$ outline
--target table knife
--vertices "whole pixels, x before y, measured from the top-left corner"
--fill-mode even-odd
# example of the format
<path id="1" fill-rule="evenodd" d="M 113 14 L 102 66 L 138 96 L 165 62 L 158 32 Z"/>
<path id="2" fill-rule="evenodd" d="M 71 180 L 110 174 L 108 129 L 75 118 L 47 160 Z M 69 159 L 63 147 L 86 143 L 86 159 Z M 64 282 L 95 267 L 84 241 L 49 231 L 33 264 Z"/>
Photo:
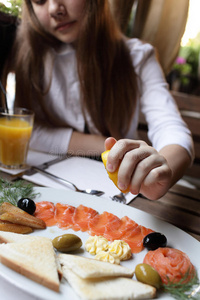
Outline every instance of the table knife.
<path id="1" fill-rule="evenodd" d="M 37 167 L 44 170 L 48 168 L 50 166 L 54 164 L 64 160 L 68 158 L 70 156 L 60 156 L 53 159 L 54 160 L 48 161 L 47 162 L 40 164 L 42 165 L 37 165 Z M 38 172 L 38 171 L 31 166 L 29 166 L 29 168 L 23 171 L 16 174 L 11 175 L 16 179 L 16 178 L 21 177 L 24 175 L 29 176 L 33 175 Z"/>

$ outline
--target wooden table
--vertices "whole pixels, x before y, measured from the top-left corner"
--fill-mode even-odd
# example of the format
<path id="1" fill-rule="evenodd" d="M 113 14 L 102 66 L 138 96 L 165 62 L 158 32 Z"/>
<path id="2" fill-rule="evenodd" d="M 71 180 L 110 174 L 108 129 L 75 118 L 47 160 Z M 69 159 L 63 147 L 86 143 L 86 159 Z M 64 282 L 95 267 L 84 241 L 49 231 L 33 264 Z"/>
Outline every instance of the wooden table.
<path id="1" fill-rule="evenodd" d="M 179 185 L 175 185 L 175 186 L 171 188 L 167 194 L 160 199 L 156 201 L 149 200 L 145 198 L 141 195 L 137 196 L 129 205 L 133 207 L 137 208 L 154 216 L 158 218 L 174 225 L 182 229 L 191 235 L 195 238 L 200 241 L 200 190 L 196 189 L 187 188 Z M 0 171 L 0 177 L 10 180 L 12 178 L 10 175 Z"/>
<path id="2" fill-rule="evenodd" d="M 200 190 L 196 189 L 193 189 L 178 185 L 174 185 L 165 196 L 158 200 L 154 201 L 147 199 L 140 195 L 129 205 L 136 208 L 137 208 L 159 218 L 180 228 L 187 232 L 200 241 Z"/>

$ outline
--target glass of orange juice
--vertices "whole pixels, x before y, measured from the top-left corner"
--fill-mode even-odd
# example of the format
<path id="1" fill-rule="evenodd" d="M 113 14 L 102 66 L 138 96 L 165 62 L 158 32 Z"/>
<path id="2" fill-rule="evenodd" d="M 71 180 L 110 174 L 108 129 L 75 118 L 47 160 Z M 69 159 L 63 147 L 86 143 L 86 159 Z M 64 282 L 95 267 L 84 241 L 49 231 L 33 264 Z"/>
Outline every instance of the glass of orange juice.
<path id="1" fill-rule="evenodd" d="M 34 113 L 28 109 L 22 108 L 16 108 L 7 110 L 0 107 L 0 166 L 9 169 L 18 169 L 26 167 L 26 162 L 30 139 L 32 131 L 34 119 Z"/>

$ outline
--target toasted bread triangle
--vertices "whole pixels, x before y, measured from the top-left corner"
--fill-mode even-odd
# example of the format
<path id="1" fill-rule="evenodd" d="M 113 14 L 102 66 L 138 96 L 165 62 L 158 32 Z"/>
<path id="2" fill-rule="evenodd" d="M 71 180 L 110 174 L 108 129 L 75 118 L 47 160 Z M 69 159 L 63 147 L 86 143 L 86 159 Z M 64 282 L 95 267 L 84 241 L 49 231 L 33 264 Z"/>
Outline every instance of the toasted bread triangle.
<path id="1" fill-rule="evenodd" d="M 17 233 L 12 232 L 0 231 L 0 243 L 11 243 L 18 242 L 16 243 L 22 242 L 33 241 L 33 239 L 44 239 L 44 237 L 39 236 L 29 235 Z M 46 239 L 48 239 L 47 237 Z"/>
<path id="2" fill-rule="evenodd" d="M 127 299 L 131 300 L 134 299 L 150 299 L 155 297 L 156 293 L 156 289 L 153 287 L 139 282 L 135 280 L 129 278 L 117 277 L 95 278 L 91 279 L 84 279 L 78 276 L 76 273 L 64 266 L 63 269 L 63 275 L 73 289 L 77 295 L 81 297 L 81 299 L 94 300 L 122 300 Z"/>
<path id="3" fill-rule="evenodd" d="M 52 243 L 48 238 L 41 239 L 37 239 L 29 240 L 26 242 L 0 244 L 0 257 L 1 263 L 21 274 L 36 282 L 41 284 L 55 291 L 59 292 L 59 280 L 58 276 L 56 259 L 55 254 Z"/>
<path id="4" fill-rule="evenodd" d="M 18 207 L 6 202 L 5 202 L 1 204 L 0 209 L 0 219 L 3 221 L 11 222 L 11 223 L 29 226 L 29 227 L 39 229 L 45 229 L 46 227 L 46 225 L 44 221 L 34 216 L 29 214 Z"/>
<path id="5" fill-rule="evenodd" d="M 134 273 L 134 271 L 130 269 L 123 266 L 119 265 L 112 264 L 108 262 L 104 262 L 93 259 L 83 257 L 69 254 L 59 254 L 58 257 L 60 264 L 63 265 L 72 270 L 79 276 L 83 278 L 93 278 L 110 276 L 115 277 L 115 276 L 132 277 Z"/>

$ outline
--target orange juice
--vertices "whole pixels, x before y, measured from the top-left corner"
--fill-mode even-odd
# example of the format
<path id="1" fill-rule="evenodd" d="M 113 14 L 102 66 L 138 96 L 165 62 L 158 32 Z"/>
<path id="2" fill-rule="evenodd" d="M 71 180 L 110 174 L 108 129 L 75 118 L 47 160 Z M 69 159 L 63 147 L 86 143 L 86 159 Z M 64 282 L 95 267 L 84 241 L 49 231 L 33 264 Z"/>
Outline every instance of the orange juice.
<path id="1" fill-rule="evenodd" d="M 24 165 L 26 161 L 27 153 L 32 130 L 32 124 L 20 117 L 15 118 L 9 117 L 4 117 L 0 118 L 0 161 L 3 167 L 7 167 L 12 166 L 20 167 Z"/>

